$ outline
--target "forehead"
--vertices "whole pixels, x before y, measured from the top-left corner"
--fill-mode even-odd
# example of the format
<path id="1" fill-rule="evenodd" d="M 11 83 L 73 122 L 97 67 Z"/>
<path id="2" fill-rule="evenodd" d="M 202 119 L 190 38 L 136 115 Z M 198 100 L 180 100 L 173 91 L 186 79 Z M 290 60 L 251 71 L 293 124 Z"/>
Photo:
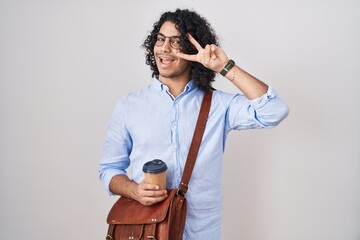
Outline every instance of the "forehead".
<path id="1" fill-rule="evenodd" d="M 176 36 L 180 35 L 180 33 L 176 27 L 175 23 L 168 21 L 166 21 L 166 23 L 165 21 L 161 27 L 159 32 L 165 35 L 166 36 Z"/>

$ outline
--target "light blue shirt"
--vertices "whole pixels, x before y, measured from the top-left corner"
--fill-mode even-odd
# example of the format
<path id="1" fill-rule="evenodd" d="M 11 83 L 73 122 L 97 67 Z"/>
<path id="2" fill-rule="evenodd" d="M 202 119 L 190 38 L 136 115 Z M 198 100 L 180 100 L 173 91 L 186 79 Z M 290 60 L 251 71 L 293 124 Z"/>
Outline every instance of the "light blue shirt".
<path id="1" fill-rule="evenodd" d="M 109 183 L 112 177 L 118 174 L 126 174 L 126 170 L 131 165 L 131 178 L 139 184 L 143 179 L 142 167 L 145 162 L 155 159 L 160 159 L 167 163 L 167 188 L 177 188 L 181 179 L 184 166 L 193 134 L 204 92 L 191 81 L 186 86 L 183 92 L 175 98 L 170 93 L 168 87 L 154 78 L 149 86 L 136 92 L 128 94 L 118 101 L 111 118 L 100 162 L 99 176 L 109 193 Z M 200 239 L 217 240 L 221 238 L 221 220 L 222 198 L 221 188 L 222 168 L 222 161 L 227 135 L 232 129 L 241 130 L 259 128 L 272 128 L 279 124 L 288 114 L 288 107 L 277 95 L 270 86 L 267 93 L 258 99 L 248 100 L 243 94 L 230 94 L 219 91 L 213 91 L 212 103 L 207 124 L 194 169 L 191 177 L 187 194 L 188 211 L 184 235 L 184 239 L 196 240 Z"/>

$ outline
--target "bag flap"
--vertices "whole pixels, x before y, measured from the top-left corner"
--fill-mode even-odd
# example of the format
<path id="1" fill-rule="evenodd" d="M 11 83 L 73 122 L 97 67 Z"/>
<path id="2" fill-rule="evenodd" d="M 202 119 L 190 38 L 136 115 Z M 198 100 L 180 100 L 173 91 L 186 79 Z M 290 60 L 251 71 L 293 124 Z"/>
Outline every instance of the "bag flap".
<path id="1" fill-rule="evenodd" d="M 168 197 L 163 201 L 155 204 L 151 206 L 145 206 L 138 202 L 134 200 L 122 197 L 118 199 L 111 209 L 108 215 L 107 220 L 107 224 L 151 224 L 163 221 L 165 218 L 170 205 L 176 193 L 177 189 L 168 190 Z"/>
<path id="2" fill-rule="evenodd" d="M 145 224 L 139 224 L 135 225 L 121 225 L 120 228 L 119 235 L 115 235 L 113 239 L 122 240 L 130 240 L 128 239 L 136 240 L 145 239 L 141 237 L 143 237 L 144 229 Z"/>

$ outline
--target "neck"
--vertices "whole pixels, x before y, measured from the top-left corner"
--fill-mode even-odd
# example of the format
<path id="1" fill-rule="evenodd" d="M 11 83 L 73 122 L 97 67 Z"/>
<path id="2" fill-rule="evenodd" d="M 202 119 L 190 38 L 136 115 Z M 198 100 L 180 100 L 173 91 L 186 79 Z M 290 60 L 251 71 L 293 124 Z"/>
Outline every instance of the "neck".
<path id="1" fill-rule="evenodd" d="M 175 79 L 173 78 L 166 78 L 159 76 L 159 80 L 163 83 L 169 88 L 169 92 L 175 97 L 182 93 L 185 87 L 190 80 L 190 78 Z"/>

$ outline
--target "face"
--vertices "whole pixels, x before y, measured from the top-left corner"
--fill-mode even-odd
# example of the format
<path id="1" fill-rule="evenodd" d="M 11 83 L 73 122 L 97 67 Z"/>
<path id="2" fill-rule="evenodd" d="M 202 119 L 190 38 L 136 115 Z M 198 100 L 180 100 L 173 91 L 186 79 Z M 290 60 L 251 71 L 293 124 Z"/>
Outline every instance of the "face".
<path id="1" fill-rule="evenodd" d="M 163 35 L 157 38 L 164 43 L 162 46 L 156 46 L 160 44 L 155 45 L 153 50 L 157 67 L 159 71 L 159 80 L 161 81 L 181 79 L 184 80 L 189 81 L 190 77 L 190 63 L 186 60 L 177 57 L 175 53 L 181 50 L 173 48 L 178 44 L 175 40 L 175 38 L 172 39 L 167 37 L 180 36 L 180 32 L 176 28 L 174 23 L 167 21 L 161 27 L 159 32 Z M 172 47 L 171 45 L 171 41 L 173 42 Z M 162 36 L 166 36 L 165 38 Z"/>

